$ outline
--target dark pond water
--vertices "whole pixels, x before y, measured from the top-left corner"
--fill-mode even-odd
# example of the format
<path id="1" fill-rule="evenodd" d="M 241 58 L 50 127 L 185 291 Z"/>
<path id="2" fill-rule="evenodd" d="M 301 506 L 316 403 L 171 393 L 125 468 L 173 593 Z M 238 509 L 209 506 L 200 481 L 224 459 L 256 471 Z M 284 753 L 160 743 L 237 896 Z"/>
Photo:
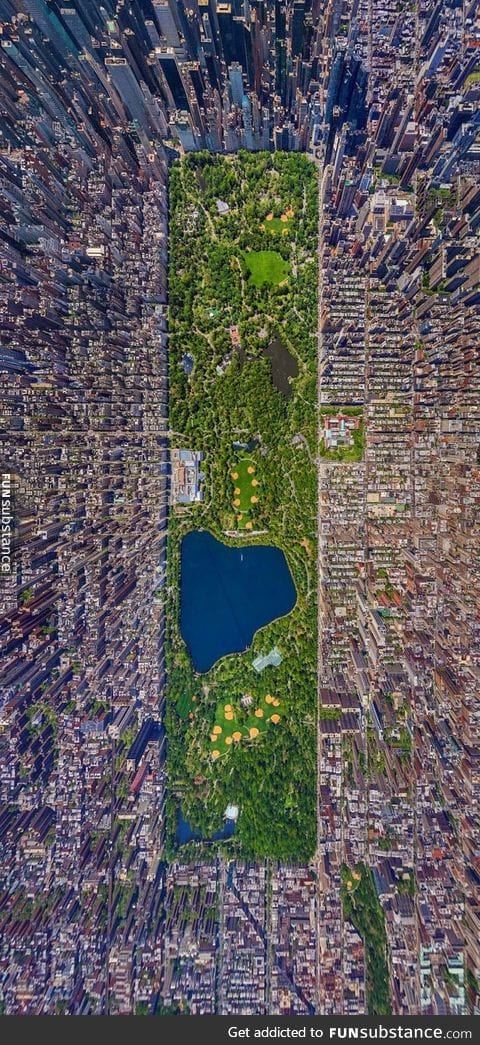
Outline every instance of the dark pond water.
<path id="1" fill-rule="evenodd" d="M 181 364 L 185 374 L 189 377 L 193 371 L 194 365 L 194 360 L 193 356 L 189 353 L 184 353 L 182 357 Z"/>
<path id="2" fill-rule="evenodd" d="M 234 820 L 226 820 L 222 828 L 216 831 L 210 838 L 206 838 L 198 831 L 192 828 L 185 818 L 182 810 L 180 809 L 177 815 L 177 823 L 176 838 L 177 844 L 182 845 L 192 841 L 203 841 L 214 842 L 230 838 L 234 834 L 236 825 Z"/>
<path id="3" fill-rule="evenodd" d="M 292 387 L 289 379 L 294 378 L 298 375 L 298 364 L 286 347 L 279 339 L 276 339 L 263 349 L 262 354 L 270 360 L 272 368 L 272 380 L 275 386 L 288 400 L 292 395 Z"/>
<path id="4" fill-rule="evenodd" d="M 256 439 L 251 440 L 246 442 L 235 441 L 231 443 L 234 450 L 244 450 L 248 453 L 253 452 L 259 445 L 259 441 Z"/>
<path id="5" fill-rule="evenodd" d="M 227 547 L 206 531 L 192 531 L 184 537 L 181 547 L 181 585 L 180 629 L 197 672 L 207 672 L 217 660 L 229 653 L 242 652 L 250 646 L 255 632 L 261 627 L 291 611 L 296 603 L 296 591 L 284 553 L 279 549 L 269 546 Z"/>

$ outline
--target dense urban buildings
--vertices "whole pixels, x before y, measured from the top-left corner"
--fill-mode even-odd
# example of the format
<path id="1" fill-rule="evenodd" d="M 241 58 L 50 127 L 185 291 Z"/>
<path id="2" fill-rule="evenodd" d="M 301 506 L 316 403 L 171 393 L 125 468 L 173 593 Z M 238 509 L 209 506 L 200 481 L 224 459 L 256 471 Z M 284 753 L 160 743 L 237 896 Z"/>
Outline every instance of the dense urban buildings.
<path id="1" fill-rule="evenodd" d="M 479 839 L 480 549 L 480 260 L 480 12 L 476 0 L 103 0 L 0 0 L 0 332 L 2 519 L 0 747 L 0 1005 L 4 1014 L 383 1014 L 466 1014 L 480 1011 Z M 167 527 L 180 513 L 208 508 L 209 455 L 171 429 L 169 405 L 168 170 L 195 152 L 233 155 L 239 151 L 307 153 L 318 178 L 318 453 L 312 458 L 318 478 L 318 671 L 316 850 L 307 862 L 244 858 L 235 851 L 235 833 L 211 847 L 190 836 L 172 850 L 166 834 L 172 795 L 165 730 L 165 608 L 168 604 Z M 272 643 L 259 650 L 257 674 L 266 678 L 286 652 Z M 224 323 L 230 351 L 237 352 L 242 335 L 230 317 Z M 228 186 L 218 201 L 219 220 L 231 221 Z M 185 375 L 195 374 L 194 351 L 182 358 Z M 226 818 L 234 824 L 243 811 L 233 803 Z"/>

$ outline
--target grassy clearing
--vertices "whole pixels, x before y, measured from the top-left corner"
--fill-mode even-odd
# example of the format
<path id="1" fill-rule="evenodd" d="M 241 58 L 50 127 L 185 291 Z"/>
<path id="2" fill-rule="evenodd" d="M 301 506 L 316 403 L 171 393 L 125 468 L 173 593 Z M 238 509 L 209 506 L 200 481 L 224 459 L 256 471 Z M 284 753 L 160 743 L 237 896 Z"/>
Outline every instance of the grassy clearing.
<path id="1" fill-rule="evenodd" d="M 250 456 L 239 459 L 231 466 L 230 475 L 233 486 L 232 505 L 235 512 L 235 528 L 240 529 L 252 529 L 253 524 L 251 519 L 252 507 L 259 502 L 261 484 L 258 478 L 256 464 Z"/>
<path id="2" fill-rule="evenodd" d="M 190 695 L 186 690 L 178 696 L 176 703 L 176 709 L 178 714 L 182 719 L 186 720 L 191 712 L 193 712 L 195 704 L 195 697 Z"/>
<path id="3" fill-rule="evenodd" d="M 210 758 L 215 761 L 230 750 L 234 746 L 255 743 L 267 729 L 279 729 L 281 725 L 283 712 L 281 699 L 273 694 L 269 693 L 264 696 L 255 698 L 248 696 L 248 706 L 243 707 L 238 700 L 222 701 L 217 705 L 215 719 L 209 736 L 210 750 Z"/>
<path id="4" fill-rule="evenodd" d="M 260 226 L 261 231 L 267 231 L 276 235 L 286 235 L 291 233 L 292 225 L 292 220 L 294 216 L 294 209 L 290 206 L 280 215 L 274 215 L 273 211 L 270 211 L 262 222 Z"/>
<path id="5" fill-rule="evenodd" d="M 280 254 L 274 251 L 250 251 L 242 255 L 249 274 L 249 280 L 252 285 L 258 287 L 268 284 L 273 285 L 279 285 L 285 281 L 288 277 L 290 269 L 288 262 L 283 259 Z"/>

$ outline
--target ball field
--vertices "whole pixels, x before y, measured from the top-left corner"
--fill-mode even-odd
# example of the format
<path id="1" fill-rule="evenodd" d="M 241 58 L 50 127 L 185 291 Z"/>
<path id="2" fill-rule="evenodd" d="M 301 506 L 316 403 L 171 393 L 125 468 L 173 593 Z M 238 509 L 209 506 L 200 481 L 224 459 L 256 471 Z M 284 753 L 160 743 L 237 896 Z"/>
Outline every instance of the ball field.
<path id="1" fill-rule="evenodd" d="M 230 477 L 232 484 L 232 504 L 235 514 L 235 527 L 238 529 L 253 530 L 253 524 L 251 517 L 252 508 L 259 503 L 261 494 L 261 484 L 257 474 L 257 465 L 251 457 L 241 457 L 230 468 Z"/>
<path id="2" fill-rule="evenodd" d="M 282 701 L 275 695 L 269 693 L 262 697 L 256 697 L 248 707 L 242 707 L 238 700 L 223 701 L 217 705 L 215 720 L 209 737 L 210 743 L 210 758 L 215 761 L 235 746 L 255 742 L 268 728 L 276 729 L 281 727 L 282 719 Z"/>

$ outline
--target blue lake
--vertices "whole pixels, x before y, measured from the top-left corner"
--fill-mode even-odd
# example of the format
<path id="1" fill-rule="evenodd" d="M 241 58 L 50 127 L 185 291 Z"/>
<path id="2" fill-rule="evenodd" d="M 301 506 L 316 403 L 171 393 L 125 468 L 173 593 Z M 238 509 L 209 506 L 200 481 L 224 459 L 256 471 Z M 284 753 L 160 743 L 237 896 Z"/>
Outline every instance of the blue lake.
<path id="1" fill-rule="evenodd" d="M 296 589 L 284 554 L 280 549 L 261 545 L 229 548 L 206 531 L 192 531 L 183 538 L 181 548 L 181 589 L 180 630 L 191 656 L 195 670 L 201 673 L 208 671 L 216 661 L 227 654 L 245 651 L 251 644 L 256 631 L 278 617 L 284 616 L 292 610 L 296 601 Z"/>

